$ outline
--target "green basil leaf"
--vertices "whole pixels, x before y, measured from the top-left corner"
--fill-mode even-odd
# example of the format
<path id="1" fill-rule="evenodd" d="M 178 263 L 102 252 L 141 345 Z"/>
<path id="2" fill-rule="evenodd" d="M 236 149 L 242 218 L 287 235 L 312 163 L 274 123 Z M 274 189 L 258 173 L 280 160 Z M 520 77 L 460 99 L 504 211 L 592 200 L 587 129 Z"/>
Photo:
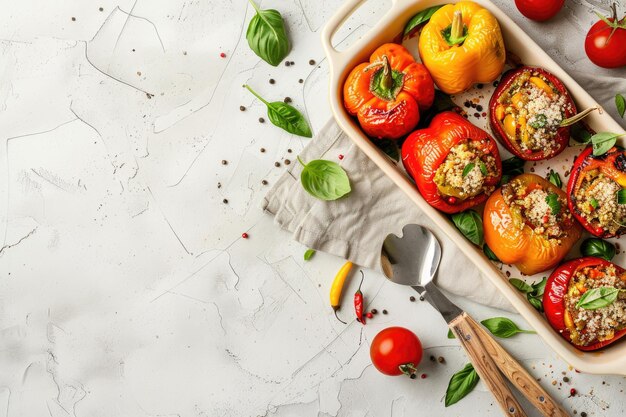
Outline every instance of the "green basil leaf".
<path id="1" fill-rule="evenodd" d="M 289 41 L 286 33 L 283 19 L 280 13 L 276 10 L 271 9 L 267 10 L 262 10 L 251 0 L 250 1 L 256 12 L 255 16 L 251 20 L 247 28 L 246 36 L 249 46 L 256 55 L 271 65 L 276 66 L 286 57 L 290 49 Z"/>
<path id="2" fill-rule="evenodd" d="M 597 209 L 599 204 L 597 200 L 594 198 L 590 198 L 589 202 L 591 206 L 595 209 Z"/>
<path id="3" fill-rule="evenodd" d="M 274 125 L 283 129 L 290 133 L 300 136 L 309 138 L 312 137 L 312 133 L 307 121 L 301 113 L 292 106 L 281 101 L 277 102 L 273 102 L 268 105 L 268 116 L 270 120 Z"/>
<path id="4" fill-rule="evenodd" d="M 387 139 L 382 139 L 384 140 L 379 140 L 373 141 L 376 146 L 392 159 L 398 163 L 400 159 L 400 153 L 398 145 L 396 141 Z"/>
<path id="5" fill-rule="evenodd" d="M 508 338 L 513 336 L 519 333 L 537 333 L 530 330 L 523 330 L 518 327 L 513 321 L 505 317 L 496 317 L 488 319 L 481 321 L 481 322 L 493 335 L 502 338 Z"/>
<path id="6" fill-rule="evenodd" d="M 466 165 L 462 172 L 462 176 L 463 178 L 467 176 L 473 169 L 475 166 L 475 164 L 474 163 L 470 163 Z"/>
<path id="7" fill-rule="evenodd" d="M 479 168 L 484 177 L 488 175 L 488 173 L 487 168 L 485 163 L 481 161 L 479 163 Z"/>
<path id="8" fill-rule="evenodd" d="M 626 204 L 626 189 L 621 188 L 617 193 L 617 203 L 621 205 Z"/>
<path id="9" fill-rule="evenodd" d="M 455 225 L 464 236 L 473 243 L 478 246 L 482 246 L 484 237 L 482 220 L 479 214 L 473 210 L 468 210 L 463 212 L 452 214 L 452 220 Z"/>
<path id="10" fill-rule="evenodd" d="M 523 170 L 525 162 L 525 161 L 518 157 L 514 156 L 512 157 L 502 161 L 502 169 L 504 173 L 509 173 L 512 171 L 519 172 L 517 171 L 521 169 L 523 173 Z"/>
<path id="11" fill-rule="evenodd" d="M 307 261 L 311 259 L 316 252 L 314 249 L 307 249 L 304 254 L 304 260 Z"/>
<path id="12" fill-rule="evenodd" d="M 542 277 L 544 278 L 540 281 L 536 283 L 532 284 L 533 292 L 531 295 L 538 297 L 542 297 L 544 293 L 545 288 L 547 281 L 547 277 Z"/>
<path id="13" fill-rule="evenodd" d="M 450 339 L 454 339 L 455 337 L 451 329 L 448 329 L 447 338 Z"/>
<path id="14" fill-rule="evenodd" d="M 340 165 L 334 162 L 325 160 L 314 160 L 305 165 L 299 157 L 297 158 L 304 167 L 301 173 L 301 182 L 304 189 L 310 194 L 319 199 L 327 201 L 335 200 L 349 193 L 351 190 L 349 179 L 346 173 Z"/>
<path id="15" fill-rule="evenodd" d="M 626 100 L 623 95 L 619 94 L 616 94 L 615 98 L 615 102 L 618 113 L 623 119 L 626 111 Z"/>
<path id="16" fill-rule="evenodd" d="M 456 105 L 452 100 L 450 96 L 446 94 L 439 90 L 435 90 L 435 96 L 432 108 L 438 113 L 447 110 L 453 109 Z"/>
<path id="17" fill-rule="evenodd" d="M 446 391 L 445 402 L 445 407 L 455 404 L 471 392 L 475 387 L 480 379 L 472 364 L 468 362 L 465 367 L 453 375 L 450 380 Z"/>
<path id="18" fill-rule="evenodd" d="M 432 16 L 439 8 L 443 7 L 443 5 L 438 5 L 426 9 L 421 11 L 412 17 L 406 25 L 404 29 L 403 36 L 407 36 L 414 29 L 420 25 L 428 21 Z"/>
<path id="19" fill-rule="evenodd" d="M 572 125 L 570 129 L 570 135 L 572 139 L 577 142 L 582 144 L 586 144 L 590 142 L 592 135 L 589 130 L 583 124 L 579 122 Z"/>
<path id="20" fill-rule="evenodd" d="M 561 208 L 561 204 L 559 200 L 558 195 L 555 193 L 550 193 L 546 196 L 545 200 L 548 205 L 549 205 L 551 212 L 551 214 L 556 215 L 560 214 Z"/>
<path id="21" fill-rule="evenodd" d="M 542 299 L 535 297 L 531 297 L 529 294 L 527 297 L 529 302 L 534 308 L 540 312 L 543 312 L 543 306 Z"/>
<path id="22" fill-rule="evenodd" d="M 559 174 L 551 169 L 548 175 L 548 180 L 557 187 L 560 188 L 562 187 L 562 182 Z"/>
<path id="23" fill-rule="evenodd" d="M 532 286 L 528 284 L 524 281 L 520 279 L 516 278 L 512 278 L 508 280 L 510 284 L 520 291 L 524 293 L 530 293 L 534 290 Z"/>
<path id="24" fill-rule="evenodd" d="M 596 238 L 588 238 L 583 241 L 580 248 L 581 252 L 583 256 L 592 256 L 602 258 L 609 261 L 615 256 L 616 250 L 615 246 L 609 242 L 602 239 Z"/>
<path id="25" fill-rule="evenodd" d="M 623 135 L 609 132 L 601 132 L 597 133 L 591 137 L 591 141 L 593 149 L 593 155 L 598 156 L 602 155 L 612 148 L 615 144 L 617 139 L 618 138 Z"/>
<path id="26" fill-rule="evenodd" d="M 487 257 L 489 259 L 492 261 L 499 262 L 501 262 L 497 256 L 489 247 L 486 243 L 483 246 L 483 251 L 484 253 Z"/>
<path id="27" fill-rule="evenodd" d="M 588 310 L 595 310 L 609 305 L 616 301 L 620 291 L 619 289 L 612 287 L 600 287 L 591 289 L 584 293 L 576 305 L 576 307 Z"/>

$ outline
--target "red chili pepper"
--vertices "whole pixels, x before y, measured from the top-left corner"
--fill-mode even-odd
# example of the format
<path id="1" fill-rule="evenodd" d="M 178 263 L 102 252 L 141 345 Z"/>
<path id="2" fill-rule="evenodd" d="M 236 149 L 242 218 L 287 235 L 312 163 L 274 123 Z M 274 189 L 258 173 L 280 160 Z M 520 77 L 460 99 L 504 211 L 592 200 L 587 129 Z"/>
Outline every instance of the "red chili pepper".
<path id="1" fill-rule="evenodd" d="M 573 326 L 572 320 L 566 307 L 565 302 L 565 296 L 568 292 L 570 280 L 579 269 L 587 267 L 606 267 L 612 265 L 616 268 L 616 272 L 618 275 L 622 274 L 626 271 L 617 265 L 603 259 L 594 257 L 582 257 L 565 263 L 555 269 L 548 279 L 546 283 L 543 301 L 544 312 L 549 323 L 560 335 L 577 348 L 583 351 L 591 351 L 599 349 L 614 342 L 626 334 L 626 329 L 616 331 L 614 337 L 609 340 L 601 341 L 584 346 L 576 345 L 571 342 L 570 329 L 567 324 L 568 323 Z"/>
<path id="2" fill-rule="evenodd" d="M 593 149 L 590 145 L 576 158 L 568 181 L 567 194 L 568 204 L 570 211 L 586 230 L 597 237 L 606 238 L 614 237 L 626 231 L 626 228 L 620 227 L 616 233 L 611 233 L 607 230 L 599 225 L 596 220 L 588 221 L 577 206 L 577 200 L 576 195 L 588 171 L 598 170 L 607 177 L 615 181 L 622 187 L 626 188 L 626 151 L 618 147 L 613 147 L 606 153 L 598 157 L 593 157 Z"/>
<path id="3" fill-rule="evenodd" d="M 564 84 L 554 75 L 544 69 L 540 68 L 524 66 L 507 72 L 503 77 L 498 86 L 495 90 L 490 100 L 489 106 L 490 112 L 490 124 L 493 132 L 499 139 L 503 146 L 512 153 L 522 159 L 532 161 L 552 158 L 561 152 L 567 147 L 570 137 L 570 127 L 559 127 L 555 136 L 553 139 L 558 146 L 552 150 L 540 149 L 534 152 L 529 149 L 523 151 L 518 141 L 510 138 L 505 131 L 503 121 L 497 117 L 499 115 L 504 119 L 502 111 L 498 112 L 495 110 L 503 104 L 499 100 L 502 95 L 508 92 L 511 87 L 523 73 L 528 72 L 535 73 L 546 79 L 559 91 L 555 92 L 565 97 L 565 112 L 564 117 L 569 118 L 576 115 L 577 111 L 576 107 Z"/>
<path id="4" fill-rule="evenodd" d="M 365 324 L 365 318 L 363 314 L 363 293 L 361 292 L 361 288 L 364 278 L 364 274 L 362 270 L 360 270 L 362 277 L 359 287 L 354 296 L 354 304 L 357 320 L 363 324 Z"/>
<path id="5" fill-rule="evenodd" d="M 497 185 L 500 181 L 502 172 L 501 161 L 495 140 L 486 132 L 472 124 L 463 117 L 451 111 L 441 113 L 434 117 L 428 128 L 415 131 L 407 138 L 402 147 L 402 160 L 407 171 L 415 181 L 420 193 L 429 205 L 446 213 L 457 213 L 483 203 L 489 195 L 483 193 L 464 199 L 458 196 L 443 195 L 438 186 L 434 181 L 435 174 L 455 145 L 467 140 L 478 142 L 484 141 L 484 152 L 492 155 L 496 164 L 496 171 L 494 176 L 486 177 L 485 185 Z"/>

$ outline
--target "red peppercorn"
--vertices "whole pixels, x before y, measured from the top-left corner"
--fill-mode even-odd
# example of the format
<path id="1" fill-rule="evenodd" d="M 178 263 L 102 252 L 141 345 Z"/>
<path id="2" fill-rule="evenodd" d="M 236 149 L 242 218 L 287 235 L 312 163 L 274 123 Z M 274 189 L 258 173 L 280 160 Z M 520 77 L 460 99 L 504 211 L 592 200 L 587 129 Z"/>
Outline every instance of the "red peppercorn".
<path id="1" fill-rule="evenodd" d="M 246 239 L 250 236 L 248 234 L 244 232 L 245 233 L 241 233 L 243 234 L 241 235 L 243 239 Z"/>
<path id="2" fill-rule="evenodd" d="M 571 388 L 570 391 L 570 396 L 574 396 L 578 393 L 577 392 L 575 388 Z"/>
<path id="3" fill-rule="evenodd" d="M 227 55 L 223 52 L 221 52 L 220 55 L 221 58 L 225 58 L 226 56 Z"/>
<path id="4" fill-rule="evenodd" d="M 368 319 L 372 319 L 373 317 L 373 313 L 369 312 L 366 314 L 366 316 Z"/>
<path id="5" fill-rule="evenodd" d="M 427 378 L 427 374 L 424 373 L 420 375 L 421 379 L 426 379 Z"/>
<path id="6" fill-rule="evenodd" d="M 341 160 L 343 160 L 344 156 L 345 155 L 341 154 L 339 156 L 338 154 L 338 159 Z"/>

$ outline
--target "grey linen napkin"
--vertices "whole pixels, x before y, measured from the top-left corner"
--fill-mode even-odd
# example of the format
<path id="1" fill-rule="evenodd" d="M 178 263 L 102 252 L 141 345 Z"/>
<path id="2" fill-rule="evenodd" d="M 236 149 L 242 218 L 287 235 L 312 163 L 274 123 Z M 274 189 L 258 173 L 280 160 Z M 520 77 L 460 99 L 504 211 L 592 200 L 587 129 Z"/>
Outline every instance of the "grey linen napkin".
<path id="1" fill-rule="evenodd" d="M 303 160 L 326 159 L 339 162 L 349 175 L 352 190 L 349 195 L 336 201 L 327 202 L 318 200 L 307 193 L 300 184 L 299 179 L 302 168 L 300 164 L 294 164 L 282 175 L 263 200 L 263 210 L 275 216 L 275 222 L 283 229 L 292 233 L 295 240 L 308 247 L 348 259 L 358 265 L 380 271 L 380 248 L 385 237 L 390 233 L 400 234 L 403 226 L 412 223 L 421 224 L 431 229 L 441 242 L 443 250 L 442 259 L 436 282 L 440 288 L 482 304 L 512 311 L 510 305 L 487 279 L 483 277 L 467 258 L 410 200 L 341 130 L 334 119 L 330 119 L 313 140 L 308 144 L 300 155 Z M 337 159 L 340 154 L 345 156 L 342 160 Z"/>

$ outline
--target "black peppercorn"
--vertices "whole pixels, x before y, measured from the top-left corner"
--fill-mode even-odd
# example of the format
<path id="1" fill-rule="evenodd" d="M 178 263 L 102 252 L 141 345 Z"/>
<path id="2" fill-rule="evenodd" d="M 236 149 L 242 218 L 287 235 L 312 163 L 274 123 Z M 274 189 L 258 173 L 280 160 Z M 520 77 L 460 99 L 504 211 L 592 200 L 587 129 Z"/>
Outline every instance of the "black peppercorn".
<path id="1" fill-rule="evenodd" d="M 482 112 L 483 108 L 483 106 L 482 105 L 478 105 L 477 104 L 476 109 L 478 112 Z"/>
<path id="2" fill-rule="evenodd" d="M 228 200 L 227 199 L 223 199 L 223 203 L 226 204 L 228 203 Z"/>
<path id="3" fill-rule="evenodd" d="M 245 111 L 246 109 L 246 107 L 242 105 L 239 107 L 240 111 Z"/>
<path id="4" fill-rule="evenodd" d="M 261 116 L 258 120 L 260 123 L 264 123 L 265 121 L 266 120 L 262 117 Z"/>
<path id="5" fill-rule="evenodd" d="M 290 149 L 287 149 L 288 154 L 289 153 L 292 153 L 292 149 L 288 148 Z"/>
<path id="6" fill-rule="evenodd" d="M 310 59 L 309 62 L 310 65 L 315 65 L 316 62 L 314 61 L 316 60 Z"/>
<path id="7" fill-rule="evenodd" d="M 275 80 L 273 79 L 269 79 L 269 83 L 271 84 L 275 84 Z"/>
<path id="8" fill-rule="evenodd" d="M 303 79 L 299 79 L 298 82 L 302 84 L 304 80 Z"/>
<path id="9" fill-rule="evenodd" d="M 388 314 L 388 311 L 385 309 L 383 309 L 382 312 L 384 315 Z"/>
<path id="10" fill-rule="evenodd" d="M 221 163 L 223 165 L 227 165 L 228 163 L 228 161 L 226 160 L 222 160 Z"/>
<path id="11" fill-rule="evenodd" d="M 413 296 L 410 296 L 410 301 L 413 302 L 417 299 Z"/>
<path id="12" fill-rule="evenodd" d="M 285 66 L 289 67 L 291 65 L 290 62 L 291 61 L 285 61 Z"/>
<path id="13" fill-rule="evenodd" d="M 285 159 L 284 161 L 285 165 L 290 165 L 291 161 L 289 159 Z"/>
<path id="14" fill-rule="evenodd" d="M 377 309 L 372 309 L 371 312 L 373 314 L 377 314 L 378 313 Z"/>
<path id="15" fill-rule="evenodd" d="M 441 363 L 445 363 L 445 358 L 441 356 L 440 355 L 437 359 L 438 362 Z"/>
<path id="16" fill-rule="evenodd" d="M 279 162 L 275 162 L 274 166 L 276 167 L 280 167 L 280 163 Z"/>
<path id="17" fill-rule="evenodd" d="M 266 151 L 265 148 L 260 148 L 260 152 L 263 153 Z"/>

